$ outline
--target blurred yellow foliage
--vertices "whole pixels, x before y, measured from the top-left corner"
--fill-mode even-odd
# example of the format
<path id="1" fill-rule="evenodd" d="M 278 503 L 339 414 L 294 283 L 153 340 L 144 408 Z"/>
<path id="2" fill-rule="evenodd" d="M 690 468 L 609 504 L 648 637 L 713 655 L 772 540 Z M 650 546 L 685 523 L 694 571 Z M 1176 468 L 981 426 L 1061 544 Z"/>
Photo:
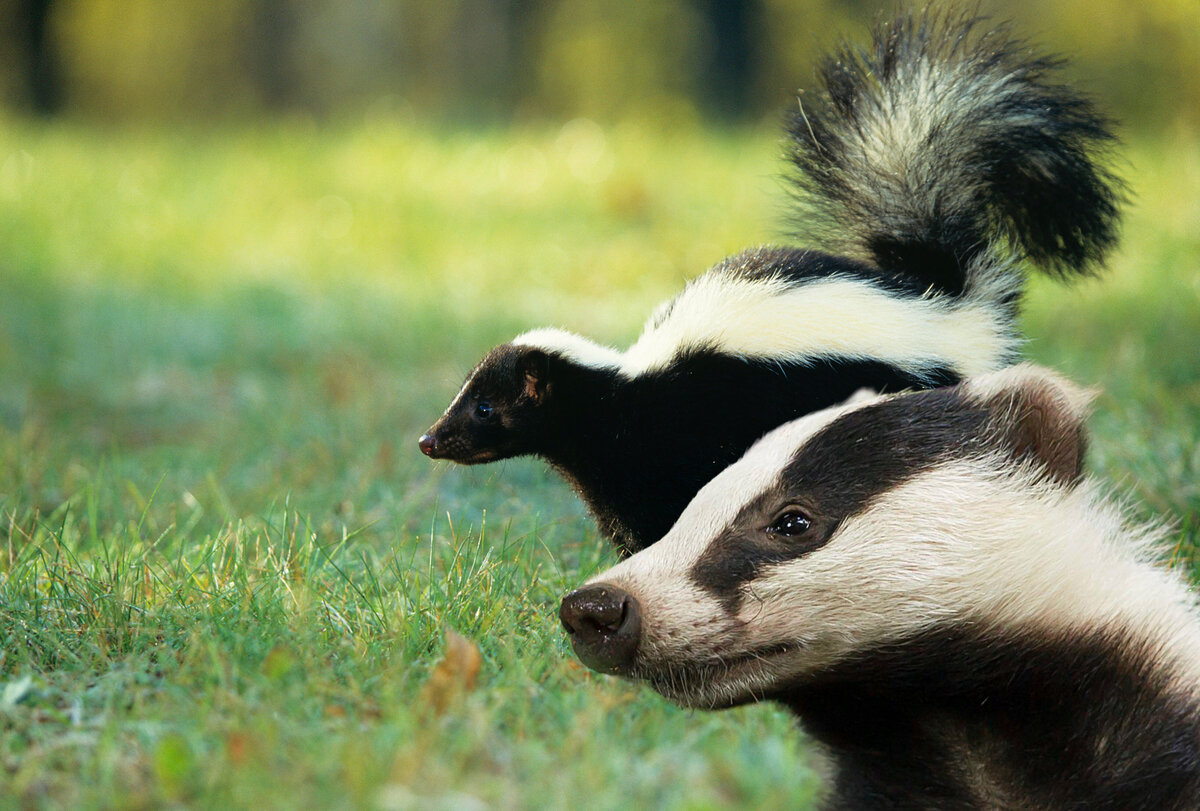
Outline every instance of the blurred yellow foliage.
<path id="1" fill-rule="evenodd" d="M 714 66 L 730 41 L 747 52 L 735 76 L 740 115 L 777 115 L 798 87 L 811 83 L 812 61 L 844 35 L 859 40 L 893 5 L 847 0 L 745 0 L 720 4 L 709 0 L 448 0 L 436 3 L 416 2 L 241 0 L 161 2 L 157 0 L 50 0 L 50 41 L 61 67 L 67 108 L 103 118 L 249 116 L 270 110 L 336 115 L 378 108 L 477 120 L 585 116 L 608 122 L 634 115 L 670 125 L 689 122 L 710 107 Z M 1195 126 L 1200 115 L 1200 6 L 1193 0 L 984 0 L 984 12 L 1073 60 L 1075 76 L 1133 129 L 1153 129 L 1181 119 Z M 0 34 L 0 63 L 20 65 L 19 42 Z M 15 20 L 19 0 L 0 0 L 0 27 Z M 0 83 L 0 101 L 20 98 L 11 75 Z"/>

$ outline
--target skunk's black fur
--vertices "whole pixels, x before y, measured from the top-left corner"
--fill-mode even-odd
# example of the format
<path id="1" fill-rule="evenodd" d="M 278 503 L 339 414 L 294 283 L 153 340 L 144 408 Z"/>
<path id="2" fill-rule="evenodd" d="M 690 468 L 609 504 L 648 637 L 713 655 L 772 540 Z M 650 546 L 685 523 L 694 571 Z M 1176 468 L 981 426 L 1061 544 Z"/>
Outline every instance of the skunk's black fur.
<path id="1" fill-rule="evenodd" d="M 1023 259 L 1063 278 L 1092 271 L 1115 239 L 1119 183 L 1092 159 L 1111 139 L 1104 121 L 1083 97 L 1049 79 L 1054 62 L 1024 55 L 1023 47 L 972 19 L 908 15 L 877 31 L 873 50 L 859 55 L 846 48 L 821 69 L 822 90 L 788 124 L 811 240 L 842 255 L 807 249 L 755 249 L 730 258 L 696 280 L 651 318 L 640 340 L 624 354 L 560 331 L 543 330 L 523 336 L 485 356 L 420 446 L 431 457 L 475 464 L 525 454 L 541 455 L 567 476 L 588 503 L 604 533 L 628 553 L 658 541 L 703 483 L 736 459 L 763 433 L 787 420 L 840 401 L 862 386 L 880 391 L 944 385 L 1015 361 L 1018 343 L 1013 320 Z"/>

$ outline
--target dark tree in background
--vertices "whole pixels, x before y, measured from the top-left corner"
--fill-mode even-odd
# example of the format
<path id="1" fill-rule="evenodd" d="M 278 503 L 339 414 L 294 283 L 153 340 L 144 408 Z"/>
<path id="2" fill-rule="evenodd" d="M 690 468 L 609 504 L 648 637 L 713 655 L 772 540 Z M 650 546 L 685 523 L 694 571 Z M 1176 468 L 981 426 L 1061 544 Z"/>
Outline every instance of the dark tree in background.
<path id="1" fill-rule="evenodd" d="M 37 113 L 48 116 L 55 113 L 63 106 L 59 71 L 48 27 L 53 0 L 19 0 L 16 10 L 17 36 L 21 46 L 25 72 L 24 79 L 30 104 Z"/>
<path id="2" fill-rule="evenodd" d="M 700 76 L 700 95 L 710 112 L 722 117 L 735 118 L 743 116 L 748 110 L 755 70 L 754 59 L 757 29 L 761 18 L 760 2 L 753 0 L 696 0 L 696 7 L 705 20 L 711 41 Z"/>
<path id="3" fill-rule="evenodd" d="M 244 65 L 258 93 L 260 103 L 269 110 L 285 110 L 296 104 L 296 75 L 292 63 L 292 46 L 298 25 L 289 0 L 257 0 L 250 7 L 250 28 L 251 36 L 247 42 Z"/>

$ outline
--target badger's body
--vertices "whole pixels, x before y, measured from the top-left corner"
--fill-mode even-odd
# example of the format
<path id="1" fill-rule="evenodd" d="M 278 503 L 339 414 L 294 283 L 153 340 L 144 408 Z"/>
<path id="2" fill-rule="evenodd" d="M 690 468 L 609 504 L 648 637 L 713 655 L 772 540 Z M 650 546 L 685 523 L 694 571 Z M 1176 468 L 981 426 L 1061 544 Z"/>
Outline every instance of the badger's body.
<path id="1" fill-rule="evenodd" d="M 588 503 L 606 535 L 627 551 L 637 551 L 665 533 L 697 490 L 768 430 L 794 417 L 835 404 L 862 387 L 880 391 L 936 387 L 1013 362 L 1020 346 L 1013 322 L 1025 261 L 1063 275 L 1090 271 L 1115 239 L 1116 183 L 1093 159 L 1111 136 L 1085 99 L 1048 79 L 1049 63 L 1026 57 L 1020 46 L 969 21 L 901 18 L 877 31 L 874 52 L 861 57 L 843 53 L 829 60 L 822 73 L 823 90 L 789 121 L 793 160 L 805 202 L 799 229 L 817 249 L 758 248 L 723 261 L 657 310 L 636 343 L 623 353 L 562 330 L 542 329 L 520 336 L 485 356 L 420 447 L 431 456 L 471 464 L 525 454 L 540 454 L 568 477 Z"/>
<path id="2" fill-rule="evenodd" d="M 595 669 L 641 679 L 680 704 L 716 708 L 769 699 L 787 704 L 830 755 L 833 781 L 828 807 L 836 809 L 1179 809 L 1200 809 L 1200 620 L 1192 593 L 1178 574 L 1162 566 L 1159 530 L 1132 524 L 1081 477 L 1083 394 L 1045 371 L 1015 366 L 953 387 L 859 402 L 808 415 L 770 433 L 701 490 L 665 538 L 564 598 L 561 615 L 581 658 Z"/>

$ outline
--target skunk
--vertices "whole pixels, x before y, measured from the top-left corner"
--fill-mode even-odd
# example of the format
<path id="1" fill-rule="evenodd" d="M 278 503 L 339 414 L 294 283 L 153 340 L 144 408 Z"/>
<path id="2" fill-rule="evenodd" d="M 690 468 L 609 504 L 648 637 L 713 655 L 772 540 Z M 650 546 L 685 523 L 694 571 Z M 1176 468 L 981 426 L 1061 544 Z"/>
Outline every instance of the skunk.
<path id="1" fill-rule="evenodd" d="M 535 329 L 491 351 L 475 368 L 442 416 L 418 442 L 426 456 L 472 465 L 527 454 L 540 455 L 567 478 L 584 498 L 605 534 L 625 553 L 634 553 L 665 533 L 697 490 L 767 431 L 793 418 L 840 402 L 862 387 L 882 392 L 941 386 L 1015 362 L 1020 342 L 1013 322 L 1025 262 L 1062 278 L 1092 273 L 1115 240 L 1121 187 L 1097 159 L 1113 140 L 1106 122 L 1087 99 L 1052 79 L 1053 61 L 1029 56 L 1025 46 L 976 20 L 929 14 L 904 16 L 878 29 L 870 51 L 845 50 L 826 60 L 820 72 L 822 91 L 787 122 L 799 194 L 804 203 L 799 226 L 810 248 L 755 248 L 717 264 L 656 311 L 633 347 L 621 352 L 559 329 Z"/>
<path id="2" fill-rule="evenodd" d="M 1162 566 L 1165 539 L 1161 529 L 1133 524 L 1082 477 L 1084 393 L 1045 370 L 1018 365 L 946 388 L 879 397 L 810 414 L 768 433 L 744 457 L 703 487 L 664 538 L 564 597 L 559 614 L 580 659 L 594 669 L 641 680 L 685 707 L 718 708 L 769 699 L 791 708 L 831 761 L 830 809 L 1153 809 L 1167 811 L 1200 808 L 1200 613 L 1181 575 Z"/>

